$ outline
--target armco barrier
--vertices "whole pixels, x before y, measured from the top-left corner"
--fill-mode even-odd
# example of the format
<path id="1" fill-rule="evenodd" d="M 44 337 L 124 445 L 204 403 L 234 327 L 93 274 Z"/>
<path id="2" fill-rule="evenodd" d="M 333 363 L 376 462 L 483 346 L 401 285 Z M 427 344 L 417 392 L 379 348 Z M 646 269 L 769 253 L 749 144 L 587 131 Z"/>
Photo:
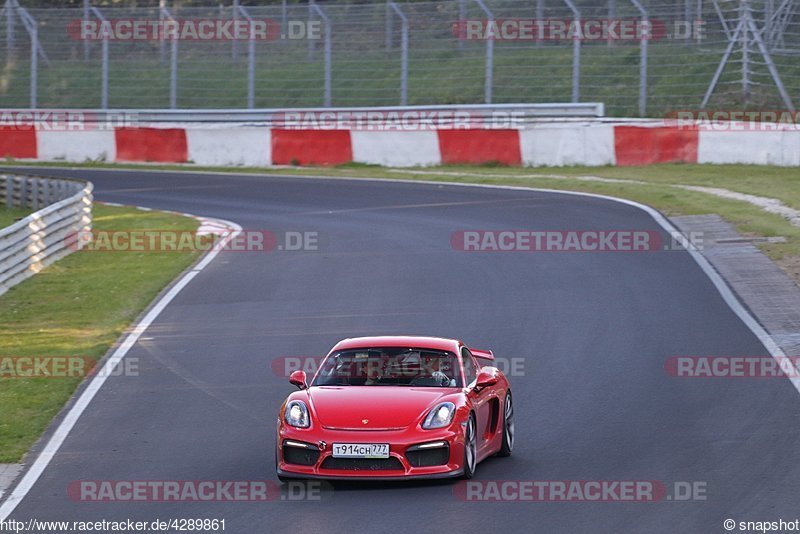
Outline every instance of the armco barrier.
<path id="1" fill-rule="evenodd" d="M 88 182 L 7 174 L 0 176 L 0 201 L 9 207 L 33 208 L 35 212 L 10 226 L 0 229 L 0 294 L 27 278 L 41 271 L 44 267 L 66 256 L 81 246 L 81 241 L 76 239 L 79 232 L 91 230 L 92 184 Z"/>

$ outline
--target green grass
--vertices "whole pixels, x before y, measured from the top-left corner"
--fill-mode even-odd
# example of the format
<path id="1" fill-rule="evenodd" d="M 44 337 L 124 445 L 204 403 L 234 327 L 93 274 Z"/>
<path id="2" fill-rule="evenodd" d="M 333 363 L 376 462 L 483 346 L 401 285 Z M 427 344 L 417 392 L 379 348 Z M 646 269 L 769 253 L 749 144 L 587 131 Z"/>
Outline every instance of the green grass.
<path id="1" fill-rule="evenodd" d="M 411 45 L 409 62 L 408 99 L 409 105 L 482 103 L 484 99 L 485 50 L 481 43 L 468 43 L 461 52 L 452 40 L 435 39 Z M 493 102 L 567 102 L 572 98 L 572 50 L 570 46 L 534 46 L 497 42 L 495 49 Z M 648 116 L 660 116 L 678 109 L 697 109 L 724 50 L 671 43 L 653 42 L 648 49 Z M 332 97 L 334 106 L 367 106 L 400 104 L 400 66 L 399 53 L 387 55 L 370 34 L 367 41 L 336 42 L 332 65 Z M 182 47 L 178 75 L 178 108 L 242 108 L 247 104 L 247 61 L 233 61 L 217 49 L 204 48 L 204 43 Z M 255 83 L 255 107 L 306 107 L 323 105 L 323 68 L 321 51 L 310 61 L 304 46 L 260 49 L 257 55 Z M 580 101 L 605 103 L 608 116 L 638 116 L 639 46 L 627 44 L 610 48 L 596 43 L 582 47 Z M 169 62 L 159 62 L 155 50 L 140 50 L 125 56 L 125 48 L 112 49 L 109 71 L 109 105 L 113 108 L 164 108 L 169 106 Z M 101 69 L 98 60 L 60 59 L 39 70 L 39 107 L 95 108 L 100 106 Z M 709 108 L 763 107 L 769 109 L 784 109 L 772 82 L 754 74 L 762 83 L 754 87 L 748 104 L 741 99 L 738 71 L 732 67 L 724 71 Z M 29 66 L 22 57 L 0 71 L 0 98 L 8 108 L 28 106 Z M 797 95 L 800 78 L 800 64 L 791 58 L 775 56 L 788 93 Z"/>
<path id="2" fill-rule="evenodd" d="M 132 322 L 149 304 L 161 290 L 197 258 L 196 252 L 95 252 L 84 251 L 74 253 L 0 296 L 0 356 L 87 356 L 95 360 L 101 358 Z M 0 386 L 0 463 L 18 462 L 41 434 L 70 397 L 79 383 L 78 378 L 37 378 L 31 379 L 1 378 Z M 146 212 L 137 209 L 94 205 L 94 229 L 99 230 L 159 230 L 192 231 L 197 228 L 197 221 L 191 218 L 159 212 Z"/>
<path id="3" fill-rule="evenodd" d="M 18 220 L 30 214 L 32 210 L 20 208 L 7 208 L 3 206 L 0 206 L 0 229 L 4 228 L 12 224 Z"/>

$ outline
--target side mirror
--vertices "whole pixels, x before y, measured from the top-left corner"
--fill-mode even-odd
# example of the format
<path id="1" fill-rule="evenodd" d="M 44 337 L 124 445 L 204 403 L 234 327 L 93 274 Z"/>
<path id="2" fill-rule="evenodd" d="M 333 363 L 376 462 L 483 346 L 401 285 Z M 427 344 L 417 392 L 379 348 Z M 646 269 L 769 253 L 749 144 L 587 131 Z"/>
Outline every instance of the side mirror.
<path id="1" fill-rule="evenodd" d="M 289 382 L 297 387 L 302 390 L 308 387 L 306 382 L 307 378 L 306 373 L 300 369 L 296 371 L 292 372 L 289 378 Z"/>
<path id="2" fill-rule="evenodd" d="M 487 370 L 483 370 L 479 372 L 476 381 L 476 387 L 481 389 L 495 385 L 498 381 L 498 377 L 492 372 Z"/>

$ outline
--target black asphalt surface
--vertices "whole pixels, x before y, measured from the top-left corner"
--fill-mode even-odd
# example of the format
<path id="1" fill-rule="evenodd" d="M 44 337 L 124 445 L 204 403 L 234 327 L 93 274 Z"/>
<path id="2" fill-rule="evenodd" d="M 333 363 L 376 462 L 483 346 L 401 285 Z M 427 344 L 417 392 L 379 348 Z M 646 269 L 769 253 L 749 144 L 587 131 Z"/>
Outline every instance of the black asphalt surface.
<path id="1" fill-rule="evenodd" d="M 664 361 L 675 355 L 767 355 L 766 350 L 723 301 L 712 284 L 686 252 L 608 253 L 464 253 L 450 248 L 451 232 L 470 229 L 607 230 L 661 230 L 644 211 L 608 200 L 550 193 L 436 185 L 304 178 L 42 169 L 42 174 L 85 177 L 95 183 L 97 200 L 183 211 L 235 221 L 247 230 L 319 232 L 319 251 L 223 252 L 177 296 L 127 356 L 139 359 L 140 377 L 111 377 L 78 422 L 56 457 L 11 518 L 72 521 L 193 518 L 226 519 L 227 532 L 723 532 L 723 519 L 762 521 L 800 518 L 800 397 L 787 379 L 679 379 L 666 375 Z M 524 358 L 524 373 L 510 377 L 516 404 L 517 443 L 511 458 L 492 458 L 479 465 L 476 480 L 628 480 L 695 481 L 707 484 L 706 500 L 646 502 L 461 502 L 453 482 L 336 484 L 316 501 L 277 500 L 264 503 L 119 503 L 77 502 L 67 497 L 67 486 L 75 480 L 276 480 L 274 473 L 274 434 L 278 406 L 293 387 L 270 369 L 273 358 L 323 354 L 340 338 L 375 334 L 416 334 L 455 337 L 505 358 Z"/>

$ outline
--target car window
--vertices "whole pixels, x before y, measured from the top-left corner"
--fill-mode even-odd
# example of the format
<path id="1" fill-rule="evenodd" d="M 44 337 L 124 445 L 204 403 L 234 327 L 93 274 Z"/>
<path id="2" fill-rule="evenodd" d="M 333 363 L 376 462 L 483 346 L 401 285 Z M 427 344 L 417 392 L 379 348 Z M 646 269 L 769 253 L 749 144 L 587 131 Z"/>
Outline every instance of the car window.
<path id="1" fill-rule="evenodd" d="M 460 375 L 457 356 L 452 352 L 413 348 L 385 347 L 347 350 L 331 354 L 324 361 L 312 384 L 314 386 L 400 386 L 423 387 L 461 387 Z"/>
<path id="2" fill-rule="evenodd" d="M 465 380 L 465 384 L 468 386 L 476 380 L 477 376 L 477 366 L 475 363 L 473 356 L 469 350 L 463 347 L 462 352 L 462 357 L 464 366 Z"/>

